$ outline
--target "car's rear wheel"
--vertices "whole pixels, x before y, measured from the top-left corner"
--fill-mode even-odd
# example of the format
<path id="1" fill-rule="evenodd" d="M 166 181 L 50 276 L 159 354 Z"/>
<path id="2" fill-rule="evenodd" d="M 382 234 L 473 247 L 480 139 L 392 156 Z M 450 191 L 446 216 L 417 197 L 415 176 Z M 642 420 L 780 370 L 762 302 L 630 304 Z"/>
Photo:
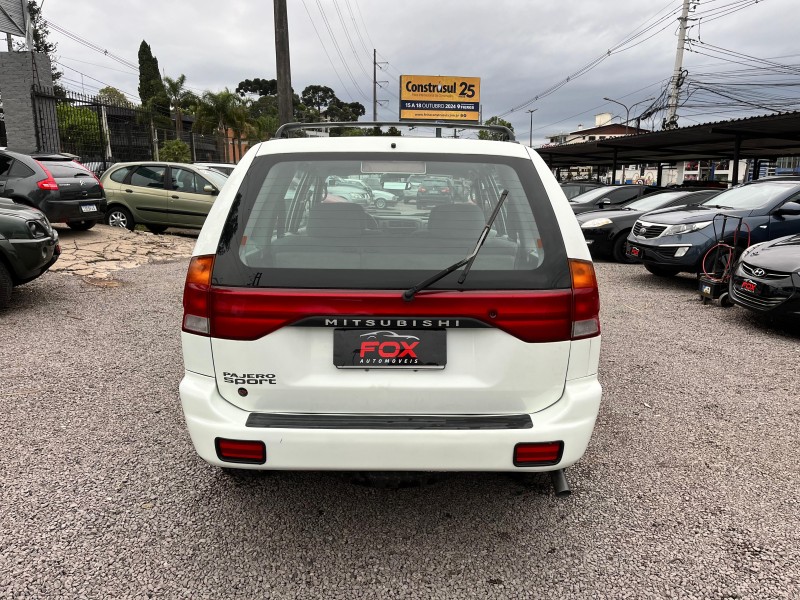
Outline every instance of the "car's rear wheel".
<path id="1" fill-rule="evenodd" d="M 145 227 L 151 232 L 155 234 L 160 234 L 166 231 L 167 227 L 168 226 L 160 225 L 146 225 Z"/>
<path id="2" fill-rule="evenodd" d="M 13 287 L 13 284 L 10 273 L 4 264 L 0 261 L 0 308 L 5 308 L 9 304 Z"/>
<path id="3" fill-rule="evenodd" d="M 135 226 L 135 222 L 131 213 L 125 208 L 121 206 L 115 206 L 108 210 L 105 219 L 107 225 L 114 227 L 122 227 L 132 231 Z"/>
<path id="4" fill-rule="evenodd" d="M 613 258 L 617 262 L 629 264 L 637 262 L 634 258 L 626 255 L 625 251 L 627 239 L 630 230 L 626 230 L 619 234 L 615 239 L 612 251 Z"/>
<path id="5" fill-rule="evenodd" d="M 661 277 L 673 277 L 679 274 L 682 270 L 668 267 L 663 267 L 651 264 L 645 264 L 646 270 L 656 276 Z"/>
<path id="6" fill-rule="evenodd" d="M 83 220 L 79 221 L 70 221 L 66 223 L 72 229 L 76 231 L 85 231 L 90 229 L 94 227 L 97 221 L 91 220 Z"/>

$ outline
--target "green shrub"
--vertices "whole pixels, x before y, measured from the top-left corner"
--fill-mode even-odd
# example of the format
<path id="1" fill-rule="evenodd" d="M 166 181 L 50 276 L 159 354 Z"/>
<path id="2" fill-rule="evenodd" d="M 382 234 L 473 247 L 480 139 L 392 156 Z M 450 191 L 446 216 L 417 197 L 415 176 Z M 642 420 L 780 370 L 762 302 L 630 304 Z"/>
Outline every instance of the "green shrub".
<path id="1" fill-rule="evenodd" d="M 160 146 L 159 153 L 159 159 L 163 161 L 187 163 L 191 162 L 191 153 L 188 144 L 180 140 L 170 140 L 165 142 Z"/>

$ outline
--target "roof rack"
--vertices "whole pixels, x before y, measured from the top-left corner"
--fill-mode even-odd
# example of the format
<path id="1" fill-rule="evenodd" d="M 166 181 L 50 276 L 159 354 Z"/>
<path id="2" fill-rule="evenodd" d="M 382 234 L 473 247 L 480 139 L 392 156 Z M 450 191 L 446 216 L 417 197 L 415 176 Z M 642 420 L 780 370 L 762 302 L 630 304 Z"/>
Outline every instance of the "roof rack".
<path id="1" fill-rule="evenodd" d="M 487 125 L 472 123 L 425 121 L 382 121 L 378 122 L 329 122 L 307 123 L 286 123 L 277 129 L 274 140 L 284 137 L 288 138 L 291 131 L 326 128 L 345 127 L 371 128 L 388 126 L 399 127 L 416 127 L 483 130 L 490 131 L 501 134 L 509 141 L 516 141 L 513 131 L 508 127 L 497 125 Z"/>

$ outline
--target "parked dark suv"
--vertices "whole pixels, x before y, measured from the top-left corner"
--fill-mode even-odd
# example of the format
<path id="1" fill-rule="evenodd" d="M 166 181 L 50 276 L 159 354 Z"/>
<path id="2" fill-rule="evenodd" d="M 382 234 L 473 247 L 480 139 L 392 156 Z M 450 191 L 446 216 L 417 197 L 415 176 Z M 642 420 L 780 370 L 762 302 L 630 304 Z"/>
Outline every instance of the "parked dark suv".
<path id="1" fill-rule="evenodd" d="M 58 243 L 58 234 L 54 231 L 46 218 L 39 210 L 18 204 L 8 199 L 0 198 L 0 309 L 8 305 L 13 287 L 26 283 L 38 277 L 50 268 L 60 254 L 60 247 Z"/>
<path id="2" fill-rule="evenodd" d="M 628 238 L 627 255 L 643 263 L 647 270 L 658 276 L 672 276 L 681 272 L 702 273 L 704 257 L 722 236 L 722 226 L 727 217 L 724 241 L 731 245 L 740 219 L 742 223 L 736 241 L 738 254 L 748 246 L 785 236 L 800 233 L 800 178 L 757 181 L 731 188 L 696 206 L 652 211 L 642 216 L 635 224 Z"/>
<path id="3" fill-rule="evenodd" d="M 87 230 L 103 219 L 106 209 L 106 200 L 102 186 L 93 172 L 65 155 L 55 154 L 28 155 L 0 149 L 0 195 L 16 202 L 37 208 L 42 211 L 51 223 L 65 223 L 74 230 Z"/>

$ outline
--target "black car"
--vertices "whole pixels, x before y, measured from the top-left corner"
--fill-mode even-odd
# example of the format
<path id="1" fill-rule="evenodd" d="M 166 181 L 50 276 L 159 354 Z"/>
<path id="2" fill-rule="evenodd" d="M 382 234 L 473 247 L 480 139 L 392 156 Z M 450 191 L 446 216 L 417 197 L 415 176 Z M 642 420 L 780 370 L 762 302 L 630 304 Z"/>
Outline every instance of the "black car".
<path id="1" fill-rule="evenodd" d="M 60 254 L 57 232 L 53 230 L 45 215 L 37 209 L 24 206 L 4 198 L 0 198 L 0 308 L 6 307 L 9 303 L 13 287 L 26 283 L 40 276 L 54 264 Z"/>
<path id="2" fill-rule="evenodd" d="M 0 195 L 16 202 L 37 208 L 43 212 L 51 223 L 66 223 L 74 230 L 87 230 L 103 219 L 107 205 L 103 188 L 95 174 L 67 156 L 58 154 L 27 155 L 2 149 L 0 153 Z"/>
<path id="3" fill-rule="evenodd" d="M 617 206 L 625 204 L 648 194 L 664 191 L 664 188 L 636 184 L 628 185 L 604 186 L 589 191 L 570 199 L 570 206 L 575 214 L 601 209 L 610 206 Z"/>
<path id="4" fill-rule="evenodd" d="M 608 187 L 603 184 L 598 182 L 584 181 L 574 181 L 562 182 L 560 185 L 568 200 L 569 200 L 588 191 L 602 187 Z"/>
<path id="5" fill-rule="evenodd" d="M 663 209 L 650 212 L 637 220 L 628 239 L 627 254 L 642 262 L 648 271 L 659 276 L 672 276 L 681 272 L 702 273 L 704 260 L 710 249 L 723 238 L 722 229 L 725 223 L 724 243 L 733 244 L 735 230 L 737 251 L 741 253 L 747 246 L 800 232 L 800 178 L 756 181 L 741 185 L 722 192 L 702 204 L 684 209 Z"/>
<path id="6" fill-rule="evenodd" d="M 455 197 L 455 184 L 453 179 L 449 177 L 439 176 L 426 176 L 420 182 L 416 195 L 416 204 L 418 208 L 426 208 L 430 206 L 445 204 L 453 204 Z"/>
<path id="7" fill-rule="evenodd" d="M 790 235 L 768 242 L 752 245 L 742 254 L 729 281 L 729 297 L 734 303 L 757 313 L 800 318 L 800 235 Z"/>
<path id="8" fill-rule="evenodd" d="M 627 256 L 625 249 L 627 237 L 638 218 L 650 211 L 667 207 L 673 207 L 700 204 L 720 192 L 718 191 L 705 191 L 695 192 L 678 190 L 649 195 L 629 203 L 619 208 L 611 208 L 586 212 L 577 215 L 582 231 L 592 253 L 610 256 L 618 262 L 637 262 L 634 258 Z"/>

